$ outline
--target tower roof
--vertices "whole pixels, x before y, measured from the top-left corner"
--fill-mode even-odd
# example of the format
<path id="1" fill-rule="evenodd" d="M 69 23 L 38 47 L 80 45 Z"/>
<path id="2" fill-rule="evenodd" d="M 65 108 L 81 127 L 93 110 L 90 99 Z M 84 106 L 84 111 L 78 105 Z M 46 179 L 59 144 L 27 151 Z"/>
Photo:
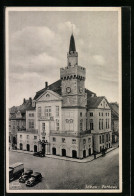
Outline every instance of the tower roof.
<path id="1" fill-rule="evenodd" d="M 73 34 L 72 34 L 70 38 L 70 41 L 69 52 L 74 51 L 76 51 L 75 42 Z"/>

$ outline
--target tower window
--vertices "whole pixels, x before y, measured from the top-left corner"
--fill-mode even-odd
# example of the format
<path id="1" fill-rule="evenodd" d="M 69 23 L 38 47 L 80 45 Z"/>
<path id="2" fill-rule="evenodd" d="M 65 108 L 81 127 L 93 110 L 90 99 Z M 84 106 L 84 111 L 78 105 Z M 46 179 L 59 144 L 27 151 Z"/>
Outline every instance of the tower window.
<path id="1" fill-rule="evenodd" d="M 80 117 L 82 117 L 82 112 L 80 112 Z"/>
<path id="2" fill-rule="evenodd" d="M 93 116 L 93 112 L 90 112 L 90 116 Z"/>

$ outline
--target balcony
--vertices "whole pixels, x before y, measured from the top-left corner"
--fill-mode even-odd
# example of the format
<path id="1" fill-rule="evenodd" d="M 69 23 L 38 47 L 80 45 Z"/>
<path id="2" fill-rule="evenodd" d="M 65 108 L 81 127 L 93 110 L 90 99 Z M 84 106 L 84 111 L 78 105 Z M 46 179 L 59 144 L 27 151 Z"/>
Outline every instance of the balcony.
<path id="1" fill-rule="evenodd" d="M 46 136 L 46 132 L 41 132 L 42 137 L 45 137 Z"/>
<path id="2" fill-rule="evenodd" d="M 26 130 L 22 129 L 24 130 L 18 130 L 18 132 L 23 133 L 27 133 L 38 134 L 38 129 L 24 129 Z"/>
<path id="3" fill-rule="evenodd" d="M 54 117 L 52 116 L 47 117 L 43 116 L 38 117 L 38 120 L 41 121 L 53 121 L 54 119 Z"/>
<path id="4" fill-rule="evenodd" d="M 50 135 L 55 136 L 65 136 L 78 137 L 88 134 L 91 134 L 91 130 L 88 130 L 80 132 L 68 131 L 61 132 L 57 131 L 56 131 L 51 130 L 50 133 Z"/>

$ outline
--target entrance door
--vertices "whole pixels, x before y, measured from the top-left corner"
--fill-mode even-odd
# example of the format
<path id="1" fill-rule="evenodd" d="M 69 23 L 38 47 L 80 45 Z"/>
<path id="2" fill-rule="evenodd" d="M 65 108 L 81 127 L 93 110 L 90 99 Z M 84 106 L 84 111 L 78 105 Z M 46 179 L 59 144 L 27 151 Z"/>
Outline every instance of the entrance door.
<path id="1" fill-rule="evenodd" d="M 62 149 L 62 156 L 66 156 L 66 149 Z"/>
<path id="2" fill-rule="evenodd" d="M 83 158 L 86 158 L 86 150 L 83 150 Z"/>
<path id="3" fill-rule="evenodd" d="M 23 145 L 24 144 L 20 143 L 20 150 L 23 150 Z"/>
<path id="4" fill-rule="evenodd" d="M 54 146 L 52 149 L 52 154 L 55 155 L 56 155 L 56 148 Z"/>
<path id="5" fill-rule="evenodd" d="M 30 146 L 31 145 L 27 144 L 27 151 L 30 151 Z"/>
<path id="6" fill-rule="evenodd" d="M 91 154 L 91 148 L 89 148 L 89 157 Z"/>
<path id="7" fill-rule="evenodd" d="M 37 145 L 34 145 L 34 152 L 37 152 Z"/>
<path id="8" fill-rule="evenodd" d="M 72 150 L 72 156 L 73 158 L 77 158 L 77 151 L 76 150 Z"/>

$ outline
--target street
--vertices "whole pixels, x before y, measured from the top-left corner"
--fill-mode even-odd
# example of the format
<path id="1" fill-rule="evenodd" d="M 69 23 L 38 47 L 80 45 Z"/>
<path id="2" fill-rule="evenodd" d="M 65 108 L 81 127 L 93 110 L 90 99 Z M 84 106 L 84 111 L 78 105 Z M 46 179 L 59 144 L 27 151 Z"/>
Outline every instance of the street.
<path id="1" fill-rule="evenodd" d="M 41 173 L 43 177 L 41 182 L 36 185 L 32 187 L 26 187 L 26 185 L 22 183 L 20 183 L 16 180 L 10 183 L 9 189 L 12 190 L 20 190 L 20 189 L 24 190 L 29 189 L 27 190 L 36 189 L 36 190 L 41 189 L 45 190 L 48 189 L 84 189 L 103 189 L 101 188 L 108 189 L 109 185 L 111 190 L 113 186 L 113 189 L 118 189 L 119 187 L 119 148 L 118 148 L 105 155 L 105 157 L 101 157 L 91 162 L 84 163 L 80 163 L 62 160 L 44 157 L 45 158 L 35 157 L 29 154 L 20 153 L 11 151 L 9 152 L 10 156 L 9 155 L 10 164 L 12 164 L 16 162 L 20 162 L 24 163 L 24 168 L 27 169 L 33 169 L 33 171 L 37 171 Z"/>

